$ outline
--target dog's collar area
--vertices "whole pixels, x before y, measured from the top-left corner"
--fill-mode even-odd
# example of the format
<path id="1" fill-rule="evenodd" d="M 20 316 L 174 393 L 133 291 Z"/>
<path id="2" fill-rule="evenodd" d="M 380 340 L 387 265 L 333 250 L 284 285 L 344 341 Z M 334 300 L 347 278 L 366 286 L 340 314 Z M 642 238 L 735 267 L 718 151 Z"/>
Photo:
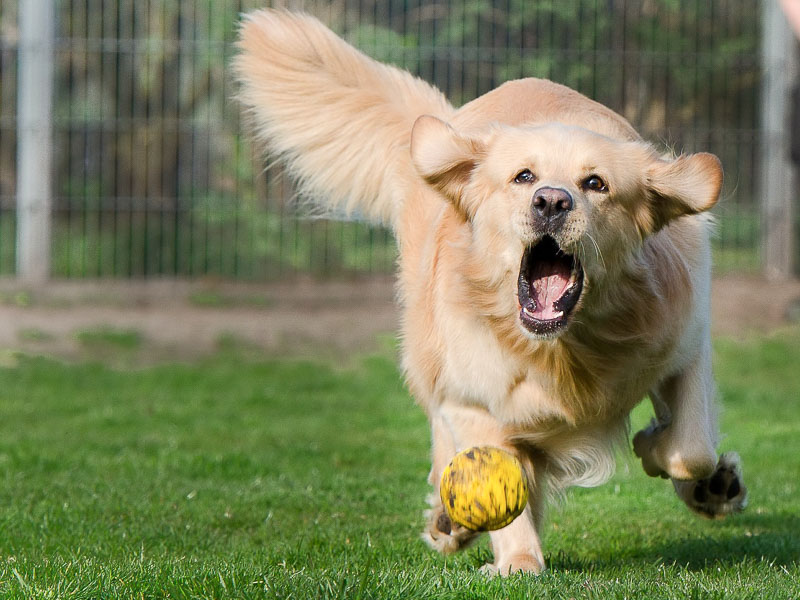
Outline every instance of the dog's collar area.
<path id="1" fill-rule="evenodd" d="M 529 331 L 537 335 L 551 335 L 557 333 L 567 322 L 568 316 L 577 303 L 583 288 L 583 270 L 575 257 L 562 251 L 555 240 L 549 236 L 545 236 L 537 244 L 527 247 L 523 253 L 518 280 L 518 296 L 521 323 Z"/>

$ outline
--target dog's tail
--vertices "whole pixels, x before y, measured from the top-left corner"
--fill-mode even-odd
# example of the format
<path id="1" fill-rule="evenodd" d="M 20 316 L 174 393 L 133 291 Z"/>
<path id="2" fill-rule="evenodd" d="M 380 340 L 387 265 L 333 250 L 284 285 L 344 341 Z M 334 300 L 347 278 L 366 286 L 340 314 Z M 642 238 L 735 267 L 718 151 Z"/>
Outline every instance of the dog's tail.
<path id="1" fill-rule="evenodd" d="M 238 97 L 252 118 L 257 138 L 286 162 L 302 193 L 325 209 L 388 224 L 394 223 L 403 196 L 415 175 L 409 152 L 410 134 L 415 119 L 424 113 L 448 117 L 453 109 L 439 91 L 405 71 L 379 63 L 349 45 L 312 17 L 278 10 L 262 10 L 250 14 L 242 24 L 238 43 L 239 53 L 232 64 L 241 85 Z"/>

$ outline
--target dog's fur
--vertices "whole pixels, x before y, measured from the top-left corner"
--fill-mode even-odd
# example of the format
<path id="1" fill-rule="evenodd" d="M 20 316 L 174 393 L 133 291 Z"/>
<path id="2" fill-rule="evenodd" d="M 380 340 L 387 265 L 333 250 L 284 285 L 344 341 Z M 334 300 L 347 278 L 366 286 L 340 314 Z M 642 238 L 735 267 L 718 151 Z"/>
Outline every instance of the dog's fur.
<path id="1" fill-rule="evenodd" d="M 613 474 L 615 447 L 626 440 L 629 411 L 649 394 L 657 418 L 632 441 L 648 475 L 672 478 L 679 497 L 698 513 L 716 517 L 742 509 L 746 498 L 735 453 L 718 458 L 709 326 L 710 249 L 708 211 L 718 200 L 723 175 L 718 159 L 709 153 L 665 157 L 642 139 L 622 116 L 574 91 L 542 79 L 511 81 L 456 110 L 439 91 L 404 71 L 375 62 L 344 42 L 312 17 L 279 11 L 258 11 L 244 20 L 234 70 L 241 83 L 240 97 L 259 140 L 285 161 L 304 195 L 327 207 L 391 226 L 398 241 L 403 364 L 409 388 L 429 417 L 432 430 L 431 508 L 424 538 L 441 552 L 455 551 L 475 535 L 450 523 L 437 496 L 441 472 L 456 452 L 473 445 L 494 445 L 513 451 L 525 466 L 532 496 L 523 517 L 491 535 L 494 557 L 491 572 L 541 571 L 544 561 L 537 534 L 546 489 L 555 493 L 569 485 L 596 486 Z M 543 325 L 537 308 L 523 309 L 520 268 L 530 279 L 540 266 L 524 266 L 524 254 L 546 238 L 580 265 L 583 287 L 576 304 L 559 312 L 557 301 L 547 315 L 556 319 Z M 564 282 L 564 274 L 544 281 Z"/>

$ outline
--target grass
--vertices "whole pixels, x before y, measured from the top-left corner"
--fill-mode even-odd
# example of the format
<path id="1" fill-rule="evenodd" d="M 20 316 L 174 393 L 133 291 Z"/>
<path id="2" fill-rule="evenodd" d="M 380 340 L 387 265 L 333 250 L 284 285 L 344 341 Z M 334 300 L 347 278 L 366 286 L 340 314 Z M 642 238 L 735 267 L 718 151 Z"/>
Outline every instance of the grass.
<path id="1" fill-rule="evenodd" d="M 211 308 L 244 306 L 257 307 L 269 307 L 275 304 L 275 300 L 267 296 L 260 295 L 238 296 L 228 295 L 216 291 L 208 290 L 203 290 L 191 294 L 188 300 L 194 306 Z"/>
<path id="2" fill-rule="evenodd" d="M 475 571 L 492 556 L 485 541 L 456 557 L 440 557 L 419 541 L 428 467 L 428 436 L 424 417 L 407 396 L 392 357 L 372 356 L 345 370 L 317 362 L 253 360 L 231 351 L 193 365 L 164 365 L 136 371 L 118 371 L 102 363 L 67 364 L 22 355 L 0 370 L 0 598 L 797 598 L 800 594 L 800 463 L 796 442 L 800 434 L 799 330 L 769 338 L 739 342 L 717 341 L 717 373 L 724 405 L 722 450 L 737 448 L 743 458 L 752 501 L 746 513 L 722 522 L 701 521 L 682 508 L 666 482 L 647 478 L 632 459 L 622 459 L 615 479 L 599 489 L 572 491 L 563 506 L 552 509 L 542 535 L 549 568 L 543 575 L 488 580 Z M 634 414 L 634 427 L 649 418 L 643 407 Z"/>
<path id="3" fill-rule="evenodd" d="M 90 349 L 101 350 L 132 350 L 138 348 L 142 342 L 140 332 L 133 330 L 123 330 L 107 327 L 100 327 L 81 331 L 76 334 L 78 342 L 83 346 Z"/>

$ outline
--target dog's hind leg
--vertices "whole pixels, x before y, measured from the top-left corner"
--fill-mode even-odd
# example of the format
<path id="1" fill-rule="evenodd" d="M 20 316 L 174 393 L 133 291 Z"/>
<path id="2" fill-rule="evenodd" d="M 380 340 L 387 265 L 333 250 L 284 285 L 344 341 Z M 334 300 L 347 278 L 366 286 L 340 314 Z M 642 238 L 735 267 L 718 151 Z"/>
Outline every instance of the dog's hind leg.
<path id="1" fill-rule="evenodd" d="M 692 361 L 680 372 L 664 380 L 650 395 L 657 416 L 649 426 L 636 434 L 633 441 L 635 453 L 641 458 L 644 469 L 648 475 L 671 478 L 678 496 L 694 511 L 705 516 L 721 516 L 740 511 L 746 505 L 747 491 L 742 482 L 738 455 L 729 452 L 717 460 L 716 449 L 718 437 L 714 404 L 715 392 L 711 371 L 711 353 L 710 342 L 706 342 L 700 350 L 696 359 Z"/>
<path id="2" fill-rule="evenodd" d="M 484 409 L 445 403 L 433 410 L 431 417 L 433 440 L 433 466 L 429 477 L 435 491 L 432 497 L 432 506 L 423 538 L 436 549 L 442 552 L 452 552 L 464 546 L 476 536 L 475 532 L 453 525 L 439 500 L 439 486 L 442 472 L 455 453 L 469 447 L 489 445 L 505 449 L 518 457 L 525 468 L 529 486 L 529 502 L 523 513 L 509 525 L 490 534 L 495 561 L 482 569 L 488 573 L 506 575 L 518 571 L 539 573 L 545 566 L 536 524 L 541 510 L 541 491 L 537 485 L 533 465 L 529 458 L 509 443 L 506 430 Z"/>

